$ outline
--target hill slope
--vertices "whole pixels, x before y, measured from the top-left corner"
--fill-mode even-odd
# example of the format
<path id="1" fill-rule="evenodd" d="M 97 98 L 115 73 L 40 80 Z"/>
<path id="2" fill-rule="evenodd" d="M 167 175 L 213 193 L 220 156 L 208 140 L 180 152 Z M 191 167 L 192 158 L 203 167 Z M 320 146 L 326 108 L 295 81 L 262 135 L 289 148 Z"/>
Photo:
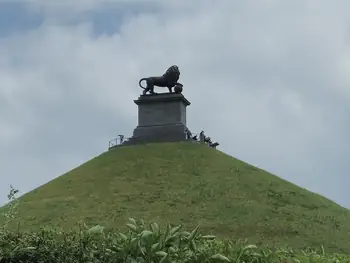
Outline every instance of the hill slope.
<path id="1" fill-rule="evenodd" d="M 89 225 L 98 223 L 107 227 L 120 228 L 129 217 L 164 223 L 169 221 L 174 224 L 183 223 L 189 228 L 199 223 L 203 232 L 216 234 L 217 236 L 233 238 L 247 238 L 251 242 L 270 244 L 275 243 L 286 244 L 296 247 L 323 245 L 330 250 L 350 252 L 350 211 L 323 197 L 307 191 L 264 171 L 233 158 L 217 150 L 201 145 L 186 143 L 167 143 L 119 148 L 106 152 L 90 161 L 21 197 L 20 212 L 21 229 L 34 229 L 46 225 L 59 225 L 66 228 L 76 226 L 76 221 L 83 220 Z"/>

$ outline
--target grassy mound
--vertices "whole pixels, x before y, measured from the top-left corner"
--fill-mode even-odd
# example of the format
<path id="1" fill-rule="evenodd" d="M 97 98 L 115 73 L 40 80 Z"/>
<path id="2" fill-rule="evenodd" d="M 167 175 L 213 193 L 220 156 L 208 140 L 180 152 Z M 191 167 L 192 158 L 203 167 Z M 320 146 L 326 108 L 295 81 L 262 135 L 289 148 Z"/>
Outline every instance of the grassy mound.
<path id="1" fill-rule="evenodd" d="M 201 145 L 186 143 L 167 143 L 117 148 L 103 154 L 25 195 L 20 198 L 19 213 L 17 217 L 21 224 L 21 230 L 35 230 L 43 226 L 59 226 L 66 229 L 77 227 L 76 222 L 83 221 L 90 225 L 99 224 L 108 228 L 119 229 L 129 217 L 142 218 L 148 221 L 156 221 L 162 224 L 169 222 L 173 224 L 183 223 L 190 227 L 194 227 L 199 223 L 202 230 L 207 233 L 232 239 L 247 238 L 250 243 L 269 245 L 274 244 L 287 244 L 295 248 L 324 245 L 327 251 L 350 252 L 350 212 L 324 197 L 310 192 L 275 176 L 229 156 L 217 150 Z"/>

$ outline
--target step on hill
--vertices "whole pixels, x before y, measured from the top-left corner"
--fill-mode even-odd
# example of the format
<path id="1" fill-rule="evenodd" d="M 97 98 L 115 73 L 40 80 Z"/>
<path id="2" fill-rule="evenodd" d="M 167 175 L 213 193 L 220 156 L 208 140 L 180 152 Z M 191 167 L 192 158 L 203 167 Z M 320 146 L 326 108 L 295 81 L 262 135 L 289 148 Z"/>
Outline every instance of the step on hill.
<path id="1" fill-rule="evenodd" d="M 147 222 L 157 221 L 162 224 L 169 222 L 173 224 L 183 223 L 189 229 L 200 223 L 202 233 L 212 233 L 220 237 L 236 239 L 245 239 L 256 244 L 284 244 L 297 248 L 323 245 L 329 251 L 337 251 L 350 252 L 350 212 L 328 199 L 299 187 L 278 177 L 204 145 L 184 142 L 176 143 L 157 143 L 112 149 L 40 187 L 20 197 L 20 201 L 18 219 L 22 230 L 35 230 L 44 226 L 57 226 L 67 229 L 77 227 L 77 222 L 83 221 L 90 225 L 99 224 L 109 228 L 122 228 L 129 217 L 143 219 Z"/>

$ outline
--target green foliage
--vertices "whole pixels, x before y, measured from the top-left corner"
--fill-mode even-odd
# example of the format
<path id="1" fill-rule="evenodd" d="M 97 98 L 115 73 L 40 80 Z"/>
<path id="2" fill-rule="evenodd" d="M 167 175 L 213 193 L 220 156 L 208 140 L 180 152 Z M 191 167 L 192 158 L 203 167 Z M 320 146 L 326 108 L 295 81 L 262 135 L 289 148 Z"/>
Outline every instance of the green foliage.
<path id="1" fill-rule="evenodd" d="M 24 262 L 29 263 L 39 262 L 62 263 L 78 262 L 99 263 L 119 262 L 124 263 L 221 263 L 229 262 L 254 263 L 272 262 L 285 263 L 293 262 L 295 263 L 312 262 L 316 263 L 327 262 L 339 263 L 344 262 L 350 262 L 350 256 L 338 254 L 327 255 L 322 246 L 320 252 L 309 249 L 305 251 L 296 252 L 290 249 L 277 249 L 259 248 L 254 245 L 250 245 L 245 242 L 234 242 L 227 240 L 217 240 L 214 235 L 204 235 L 200 233 L 198 224 L 192 231 L 183 230 L 183 225 L 172 226 L 169 222 L 163 232 L 156 222 L 147 225 L 142 219 L 138 222 L 132 217 L 126 225 L 128 230 L 124 232 L 105 232 L 104 227 L 97 225 L 90 228 L 84 223 L 78 232 L 72 231 L 60 231 L 43 227 L 37 232 L 27 233 L 9 230 L 8 225 L 15 217 L 18 204 L 15 195 L 18 191 L 12 187 L 8 196 L 10 203 L 10 209 L 4 214 L 6 221 L 0 231 L 0 263 Z"/>
<path id="2" fill-rule="evenodd" d="M 9 202 L 7 210 L 3 213 L 4 219 L 4 221 L 3 228 L 7 228 L 9 224 L 15 217 L 17 213 L 16 209 L 18 205 L 18 201 L 16 198 L 16 194 L 20 191 L 16 189 L 11 185 L 10 186 L 10 191 L 8 195 L 7 195 Z"/>
<path id="3" fill-rule="evenodd" d="M 175 226 L 167 225 L 165 231 L 161 231 L 157 223 L 145 224 L 141 219 L 139 223 L 131 217 L 127 225 L 129 230 L 125 233 L 119 232 L 111 232 L 105 233 L 104 228 L 98 225 L 90 228 L 85 225 L 77 232 L 72 231 L 66 232 L 44 229 L 35 233 L 26 233 L 14 232 L 4 228 L 0 233 L 0 263 L 24 262 L 28 263 L 41 262 L 61 263 L 80 262 L 107 263 L 111 262 L 140 263 L 181 263 L 242 262 L 246 263 L 253 262 L 257 263 L 268 262 L 293 262 L 297 263 L 310 262 L 350 262 L 350 256 L 337 254 L 328 255 L 322 250 L 318 253 L 312 250 L 306 251 L 298 251 L 278 249 L 259 248 L 254 245 L 248 245 L 244 243 L 234 243 L 230 241 L 224 241 L 216 240 L 215 236 L 200 234 L 198 226 L 191 231 L 184 231 L 182 225 Z"/>

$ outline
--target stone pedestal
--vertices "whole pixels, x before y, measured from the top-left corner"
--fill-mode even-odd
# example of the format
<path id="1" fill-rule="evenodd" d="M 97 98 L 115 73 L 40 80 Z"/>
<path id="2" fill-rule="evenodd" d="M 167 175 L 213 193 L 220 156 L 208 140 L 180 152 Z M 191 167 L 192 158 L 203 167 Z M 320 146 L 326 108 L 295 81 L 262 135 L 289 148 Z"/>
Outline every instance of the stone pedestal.
<path id="1" fill-rule="evenodd" d="M 133 101 L 138 105 L 138 126 L 134 129 L 133 136 L 126 144 L 132 144 L 150 142 L 169 142 L 186 140 L 186 107 L 190 105 L 190 103 L 182 94 L 172 93 L 161 93 L 163 94 L 142 95 L 136 100 Z"/>

